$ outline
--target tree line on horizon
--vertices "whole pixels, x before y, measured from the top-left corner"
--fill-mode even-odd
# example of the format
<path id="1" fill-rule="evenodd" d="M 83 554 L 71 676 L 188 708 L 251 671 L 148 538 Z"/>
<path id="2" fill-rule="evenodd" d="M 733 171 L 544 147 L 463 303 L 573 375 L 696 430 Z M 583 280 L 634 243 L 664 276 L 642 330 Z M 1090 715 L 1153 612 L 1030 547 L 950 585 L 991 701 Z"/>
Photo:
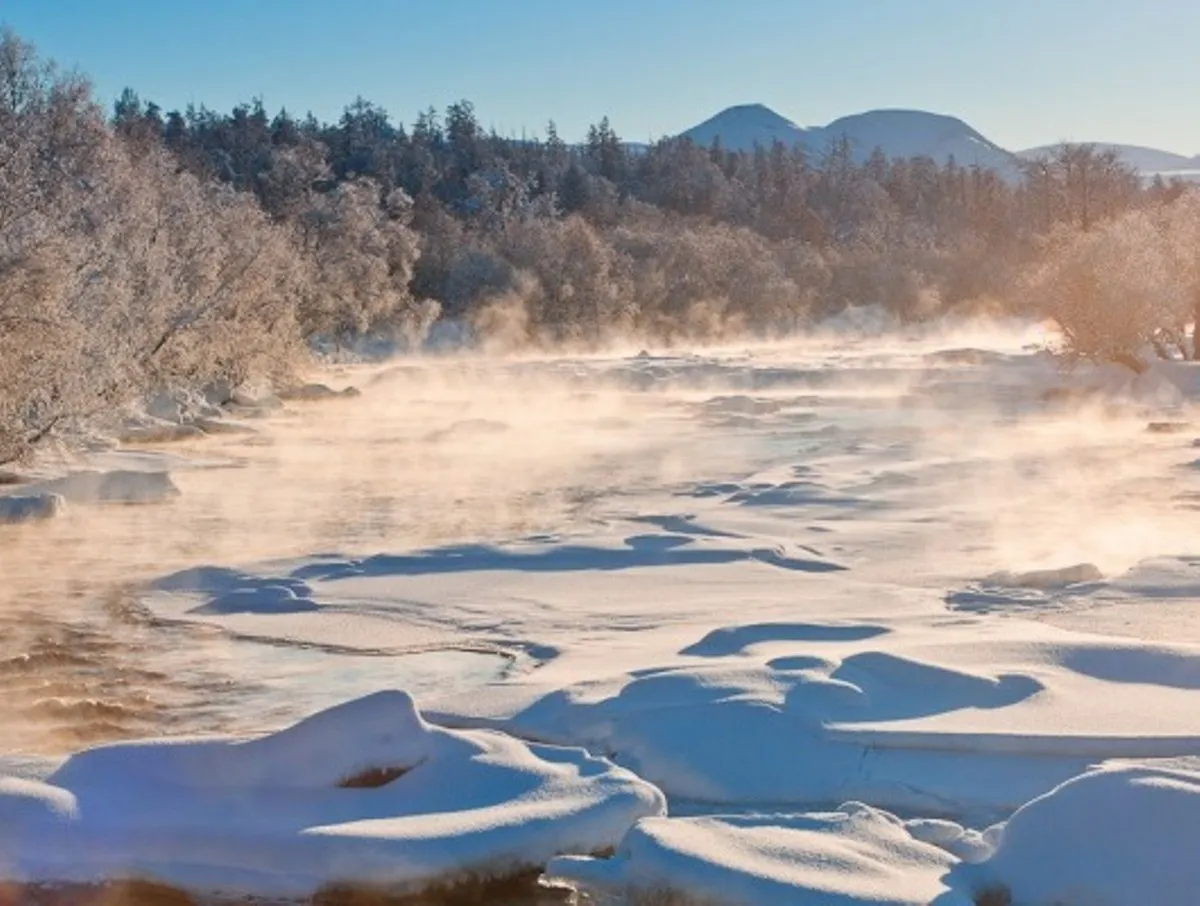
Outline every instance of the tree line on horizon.
<path id="1" fill-rule="evenodd" d="M 60 428 L 119 408 L 151 392 L 288 379 L 314 347 L 343 347 L 368 337 L 412 349 L 440 322 L 481 343 L 590 346 L 633 337 L 666 344 L 787 335 L 850 306 L 877 305 L 905 321 L 958 312 L 1021 312 L 1057 318 L 1073 354 L 1142 364 L 1145 346 L 1165 356 L 1193 355 L 1187 335 L 1200 288 L 1200 214 L 1184 184 L 1143 181 L 1111 152 L 1086 145 L 1061 145 L 1011 181 L 990 170 L 921 158 L 888 159 L 877 149 L 863 160 L 844 139 L 815 154 L 779 144 L 746 152 L 669 137 L 644 148 L 630 147 L 603 118 L 579 145 L 564 142 L 551 122 L 542 138 L 514 140 L 483 129 L 469 101 L 419 113 L 408 128 L 360 96 L 332 123 L 268 111 L 256 100 L 221 113 L 201 106 L 168 112 L 127 89 L 108 113 L 98 105 L 85 78 L 58 70 L 10 31 L 0 36 L 0 462 L 19 458 Z"/>

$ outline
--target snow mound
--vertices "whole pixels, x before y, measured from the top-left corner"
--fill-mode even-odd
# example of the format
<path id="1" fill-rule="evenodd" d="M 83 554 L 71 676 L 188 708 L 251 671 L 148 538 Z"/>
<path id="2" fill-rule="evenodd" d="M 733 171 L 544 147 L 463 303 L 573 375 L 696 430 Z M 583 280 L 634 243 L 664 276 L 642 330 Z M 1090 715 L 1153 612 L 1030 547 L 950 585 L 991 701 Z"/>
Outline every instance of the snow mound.
<path id="1" fill-rule="evenodd" d="M 1101 596 L 1120 596 L 1147 599 L 1178 598 L 1200 598 L 1200 558 L 1190 557 L 1162 557 L 1143 560 L 1122 575 L 1093 590 Z"/>
<path id="2" fill-rule="evenodd" d="M 311 586 L 299 578 L 283 576 L 256 576 L 234 569 L 204 566 L 188 569 L 159 579 L 154 584 L 155 590 L 201 599 L 199 603 L 186 612 L 196 615 L 266 614 L 300 613 L 320 610 L 320 605 L 314 600 Z"/>
<path id="3" fill-rule="evenodd" d="M 179 496 L 180 492 L 167 472 L 126 470 L 108 471 L 87 470 L 73 473 L 63 477 L 45 482 L 38 487 L 38 491 L 59 495 L 72 503 L 148 503 L 161 502 Z"/>
<path id="4" fill-rule="evenodd" d="M 1095 565 L 1088 563 L 1083 563 L 1061 568 L 1039 570 L 1021 573 L 1015 573 L 1004 571 L 989 576 L 983 581 L 987 585 L 1045 590 L 1055 590 L 1082 583 L 1093 582 L 1103 579 L 1103 575 Z"/>
<path id="5" fill-rule="evenodd" d="M 969 899 L 949 891 L 941 879 L 958 860 L 943 850 L 912 838 L 900 821 L 887 813 L 851 802 L 836 812 L 754 817 L 650 818 L 639 822 L 624 840 L 614 858 L 561 857 L 551 862 L 546 873 L 553 879 L 567 880 L 600 893 L 672 894 L 704 903 L 775 906 L 819 904 L 871 904 L 897 906 L 925 906 L 937 898 L 938 906 L 969 906 Z"/>
<path id="6" fill-rule="evenodd" d="M 236 588 L 192 609 L 189 613 L 205 615 L 224 615 L 249 613 L 262 614 L 282 614 L 318 611 L 321 607 L 301 590 L 284 584 L 264 584 Z"/>
<path id="7" fill-rule="evenodd" d="M 22 495 L 0 496 L 0 524 L 17 524 L 48 519 L 58 515 L 63 511 L 66 503 L 62 495 L 51 493 L 38 493 L 30 495 Z"/>
<path id="8" fill-rule="evenodd" d="M 1085 768 L 1086 761 L 1070 755 L 1029 759 L 987 750 L 986 740 L 968 733 L 954 751 L 943 735 L 919 736 L 905 723 L 939 715 L 999 713 L 1044 691 L 1033 676 L 976 674 L 881 651 L 860 651 L 840 656 L 826 647 L 821 654 L 778 647 L 767 626 L 754 626 L 744 634 L 714 635 L 689 652 L 707 659 L 693 664 L 635 672 L 619 684 L 549 695 L 512 721 L 524 731 L 544 738 L 570 740 L 606 752 L 673 796 L 708 803 L 793 805 L 861 798 L 886 808 L 946 814 L 948 809 L 1009 810 Z M 853 628 L 777 624 L 777 640 L 800 636 L 853 639 Z M 744 655 L 734 662 L 712 653 L 736 650 L 743 644 L 768 646 L 781 653 L 759 664 L 766 653 Z M 886 732 L 897 721 L 905 729 Z"/>
<path id="9" fill-rule="evenodd" d="M 943 849 L 965 862 L 979 862 L 989 857 L 994 850 L 995 837 L 999 830 L 990 829 L 982 833 L 946 819 L 925 818 L 906 821 L 904 826 L 915 839 Z"/>
<path id="10" fill-rule="evenodd" d="M 1003 828 L 995 854 L 979 867 L 985 879 L 1009 888 L 1014 902 L 1036 906 L 1055 904 L 1086 904 L 1090 906 L 1184 906 L 1195 903 L 1200 886 L 1200 864 L 1195 857 L 1196 840 L 1200 840 L 1200 771 L 1164 768 L 1145 765 L 1127 765 L 1094 771 L 1070 780 L 1018 810 Z"/>
<path id="11" fill-rule="evenodd" d="M 688 646 L 676 632 L 662 638 L 674 644 L 655 666 L 605 673 L 605 663 L 589 664 L 592 675 L 564 688 L 532 682 L 503 701 L 478 707 L 479 693 L 438 700 L 439 714 L 469 715 L 485 725 L 601 751 L 679 800 L 777 810 L 855 800 L 909 815 L 959 819 L 973 826 L 987 825 L 1107 758 L 1168 758 L 1200 752 L 1195 713 L 1200 682 L 1200 649 L 1184 645 L 1151 645 L 1057 631 L 1041 622 L 940 618 L 936 638 L 925 620 L 883 628 L 869 621 L 757 623 L 713 629 Z"/>
<path id="12" fill-rule="evenodd" d="M 1082 563 L 1065 567 L 1022 572 L 1001 571 L 990 575 L 966 588 L 947 593 L 943 599 L 951 610 L 981 613 L 1008 610 L 1035 610 L 1061 607 L 1063 595 L 1077 596 L 1103 587 L 1104 576 L 1094 564 Z"/>
<path id="13" fill-rule="evenodd" d="M 406 692 L 382 692 L 332 708 L 273 735 L 249 741 L 224 738 L 112 745 L 77 753 L 43 782 L 0 778 L 0 880 L 27 883 L 93 884 L 121 878 L 144 878 L 198 892 L 269 897 L 303 897 L 328 884 L 350 883 L 404 893 L 463 878 L 499 878 L 542 866 L 558 853 L 594 853 L 614 846 L 638 819 L 664 813 L 662 793 L 628 772 L 578 749 L 531 745 L 492 731 L 453 731 L 425 722 Z"/>

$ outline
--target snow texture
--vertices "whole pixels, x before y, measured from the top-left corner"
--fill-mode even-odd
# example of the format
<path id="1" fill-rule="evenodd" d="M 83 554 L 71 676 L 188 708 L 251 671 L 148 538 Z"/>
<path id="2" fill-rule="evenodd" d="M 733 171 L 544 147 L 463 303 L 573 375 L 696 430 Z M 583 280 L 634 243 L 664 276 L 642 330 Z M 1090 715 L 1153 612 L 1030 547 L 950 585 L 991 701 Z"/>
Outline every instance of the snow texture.
<path id="1" fill-rule="evenodd" d="M 550 862 L 547 876 L 571 881 L 599 893 L 681 894 L 700 903 L 736 904 L 744 906 L 847 906 L 858 903 L 879 906 L 926 906 L 937 898 L 938 906 L 969 906 L 969 897 L 952 893 L 942 880 L 957 860 L 943 849 L 915 840 L 895 816 L 852 802 L 835 812 L 748 817 L 652 818 L 638 822 L 611 860 L 568 856 Z"/>
<path id="2" fill-rule="evenodd" d="M 1196 841 L 1200 839 L 1200 770 L 1144 765 L 1121 765 L 1090 772 L 1066 782 L 1018 810 L 1000 831 L 997 849 L 990 859 L 961 873 L 977 887 L 1000 884 L 1011 892 L 1014 902 L 1027 906 L 1144 906 L 1188 906 L 1195 903 L 1200 886 L 1200 865 L 1195 856 Z"/>
<path id="3" fill-rule="evenodd" d="M 1025 350 L 1030 333 L 895 336 L 877 313 L 848 312 L 830 338 L 747 349 L 482 363 L 425 361 L 353 377 L 364 399 L 305 410 L 318 442 L 298 450 L 301 470 L 270 473 L 271 457 L 240 471 L 188 473 L 188 498 L 178 507 L 98 512 L 161 526 L 195 500 L 235 500 L 221 553 L 170 558 L 144 596 L 157 620 L 203 624 L 193 654 L 212 655 L 246 698 L 227 704 L 241 726 L 282 725 L 324 705 L 396 685 L 419 690 L 427 725 L 395 696 L 354 702 L 273 738 L 101 749 L 74 757 L 58 774 L 8 785 L 0 810 L 24 877 L 135 866 L 191 887 L 211 884 L 217 869 L 242 889 L 306 891 L 332 878 L 417 884 L 483 864 L 509 868 L 625 842 L 614 861 L 565 860 L 555 870 L 604 886 L 669 884 L 742 902 L 788 902 L 779 886 L 794 880 L 795 902 L 958 902 L 989 882 L 1077 906 L 1170 902 L 1193 862 L 1178 847 L 1196 839 L 1194 782 L 1183 759 L 1200 755 L 1200 554 L 1189 550 L 1200 493 L 1193 432 L 1200 365 L 1165 362 L 1143 375 L 1086 366 L 1064 375 L 1051 356 Z M 178 470 L 185 464 L 121 451 L 92 459 L 100 472 Z M 378 790 L 337 790 L 338 779 L 369 768 L 409 768 L 421 764 Z M 1088 870 L 1125 900 L 1070 899 Z M 400 656 L 421 649 L 432 659 L 427 683 L 411 682 Z M 136 649 L 162 677 L 190 662 Z M 1165 869 L 1141 848 L 1143 836 L 1177 860 Z M 435 667 L 448 648 L 483 662 Z M 71 529 L 73 519 L 12 534 Z M 692 877 L 713 877 L 712 891 L 687 887 Z M 513 401 L 495 395 L 519 373 Z M 288 436 L 267 419 L 262 439 Z M 270 685 L 270 709 L 249 690 Z"/>
<path id="4" fill-rule="evenodd" d="M 425 722 L 406 693 L 387 691 L 341 705 L 278 733 L 251 741 L 223 739 L 112 745 L 75 754 L 43 782 L 13 778 L 0 780 L 0 870 L 8 880 L 89 884 L 120 877 L 145 877 L 197 891 L 264 896 L 304 896 L 326 884 L 349 882 L 403 892 L 467 878 L 500 877 L 540 866 L 558 853 L 591 853 L 613 846 L 637 819 L 664 812 L 662 794 L 626 771 L 576 749 L 531 745 L 488 731 L 452 731 Z M 346 782 L 379 770 L 400 776 L 376 788 L 344 788 Z"/>

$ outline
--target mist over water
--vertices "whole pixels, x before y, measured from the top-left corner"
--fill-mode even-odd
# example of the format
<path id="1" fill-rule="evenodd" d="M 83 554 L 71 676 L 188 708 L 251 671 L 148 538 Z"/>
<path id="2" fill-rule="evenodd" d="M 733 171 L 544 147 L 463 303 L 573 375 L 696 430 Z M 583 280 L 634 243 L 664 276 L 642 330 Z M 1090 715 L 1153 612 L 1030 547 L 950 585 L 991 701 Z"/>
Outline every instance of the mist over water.
<path id="1" fill-rule="evenodd" d="M 166 731 L 226 729 L 229 718 L 218 696 L 233 693 L 221 672 L 222 652 L 230 643 L 212 630 L 160 624 L 137 602 L 137 586 L 186 567 L 241 564 L 321 553 L 361 555 L 466 541 L 496 541 L 585 527 L 602 498 L 662 484 L 736 456 L 736 441 L 689 465 L 701 428 L 658 397 L 607 379 L 578 362 L 478 360 L 443 360 L 354 370 L 343 376 L 364 390 L 363 397 L 299 406 L 250 424 L 256 434 L 229 434 L 163 448 L 166 458 L 101 456 L 102 467 L 168 469 L 181 496 L 160 504 L 71 505 L 63 517 L 43 523 L 2 528 L 6 578 L 0 590 L 0 670 L 12 677 L 11 693 L 0 707 L 0 722 L 11 731 L 12 748 L 56 749 L 99 738 Z"/>
<path id="2" fill-rule="evenodd" d="M 461 543 L 502 542 L 535 536 L 582 537 L 652 509 L 686 514 L 698 488 L 732 482 L 744 487 L 786 486 L 778 470 L 865 504 L 831 526 L 857 578 L 928 586 L 934 594 L 995 571 L 1052 568 L 1089 561 L 1111 575 L 1148 556 L 1184 552 L 1200 470 L 1191 469 L 1190 435 L 1150 434 L 1145 427 L 1162 409 L 1139 404 L 1047 405 L 1038 396 L 1058 378 L 1053 363 L 1021 351 L 1037 331 L 971 325 L 915 336 L 833 331 L 800 342 L 652 354 L 541 358 L 451 357 L 342 369 L 324 379 L 361 388 L 362 397 L 296 405 L 250 424 L 256 433 L 220 435 L 162 448 L 162 455 L 101 454 L 89 467 L 167 469 L 182 494 L 168 502 L 139 505 L 75 505 L 50 522 L 0 528 L 5 580 L 0 589 L 0 672 L 6 687 L 0 718 L 10 751 L 57 753 L 94 740 L 179 733 L 263 730 L 329 703 L 328 698 L 405 675 L 380 653 L 260 648 L 208 626 L 161 620 L 141 602 L 139 588 L 174 571 L 201 565 L 234 566 L 321 554 L 359 556 Z M 265 678 L 308 676 L 327 693 L 307 701 L 266 699 L 246 679 L 257 662 Z M 451 664 L 464 683 L 490 677 L 496 665 Z M 799 511 L 793 541 L 811 539 Z M 1187 422 L 1188 413 L 1174 406 L 1170 417 Z"/>

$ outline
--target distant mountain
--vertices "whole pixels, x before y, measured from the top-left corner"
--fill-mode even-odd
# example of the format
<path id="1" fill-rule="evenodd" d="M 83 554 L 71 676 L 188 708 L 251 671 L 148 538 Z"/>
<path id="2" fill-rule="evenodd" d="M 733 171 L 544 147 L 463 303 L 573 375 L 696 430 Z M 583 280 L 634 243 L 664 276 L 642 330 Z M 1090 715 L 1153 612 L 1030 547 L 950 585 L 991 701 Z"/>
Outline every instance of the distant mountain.
<path id="1" fill-rule="evenodd" d="M 1019 171 L 1019 163 L 1014 155 L 989 140 L 962 120 L 950 116 L 914 110 L 889 110 L 873 111 L 841 118 L 820 130 L 820 139 L 825 144 L 843 137 L 849 138 L 857 155 L 865 157 L 878 147 L 889 157 L 903 157 L 926 156 L 944 165 L 952 156 L 962 166 L 976 165 L 1007 173 Z"/>
<path id="2" fill-rule="evenodd" d="M 825 126 L 801 126 L 761 104 L 747 104 L 730 107 L 679 135 L 707 147 L 718 137 L 725 148 L 736 151 L 751 151 L 757 146 L 769 148 L 776 142 L 804 148 L 811 156 L 821 155 L 836 139 L 849 138 L 856 160 L 865 160 L 877 146 L 888 157 L 926 156 L 943 165 L 952 157 L 962 166 L 976 165 L 995 170 L 1008 178 L 1019 177 L 1022 162 L 1052 151 L 1053 144 L 1011 153 L 956 117 L 916 110 L 881 109 L 839 118 Z M 1191 157 L 1143 146 L 1094 142 L 1098 148 L 1115 150 L 1119 158 L 1147 179 L 1157 176 L 1200 182 L 1200 155 Z"/>
<path id="3" fill-rule="evenodd" d="M 1190 157 L 1158 149 L 1134 145 L 1096 142 L 1096 148 L 1113 150 L 1123 162 L 1145 176 L 1161 175 L 1165 178 L 1176 176 L 1188 179 L 1200 179 L 1200 155 Z M 1051 152 L 1055 146 L 1048 145 L 1017 152 L 1017 156 L 1023 159 L 1032 159 Z"/>
<path id="4" fill-rule="evenodd" d="M 756 145 L 769 149 L 776 141 L 789 146 L 800 144 L 809 145 L 813 139 L 813 133 L 821 131 L 801 127 L 762 104 L 745 104 L 731 107 L 680 134 L 698 145 L 709 146 L 717 137 L 726 149 L 734 151 L 752 151 Z"/>
<path id="5" fill-rule="evenodd" d="M 877 110 L 841 118 L 823 127 L 802 127 L 761 104 L 733 106 L 681 134 L 699 144 L 709 145 L 717 136 L 729 150 L 752 150 L 755 146 L 770 147 L 776 140 L 790 146 L 801 145 L 812 154 L 820 154 L 834 141 L 844 137 L 850 140 L 856 158 L 863 161 L 877 146 L 889 157 L 928 156 L 942 165 L 952 157 L 963 166 L 977 165 L 994 169 L 1007 175 L 1019 172 L 1019 162 L 1014 155 L 995 144 L 964 122 L 954 117 L 915 110 Z"/>

